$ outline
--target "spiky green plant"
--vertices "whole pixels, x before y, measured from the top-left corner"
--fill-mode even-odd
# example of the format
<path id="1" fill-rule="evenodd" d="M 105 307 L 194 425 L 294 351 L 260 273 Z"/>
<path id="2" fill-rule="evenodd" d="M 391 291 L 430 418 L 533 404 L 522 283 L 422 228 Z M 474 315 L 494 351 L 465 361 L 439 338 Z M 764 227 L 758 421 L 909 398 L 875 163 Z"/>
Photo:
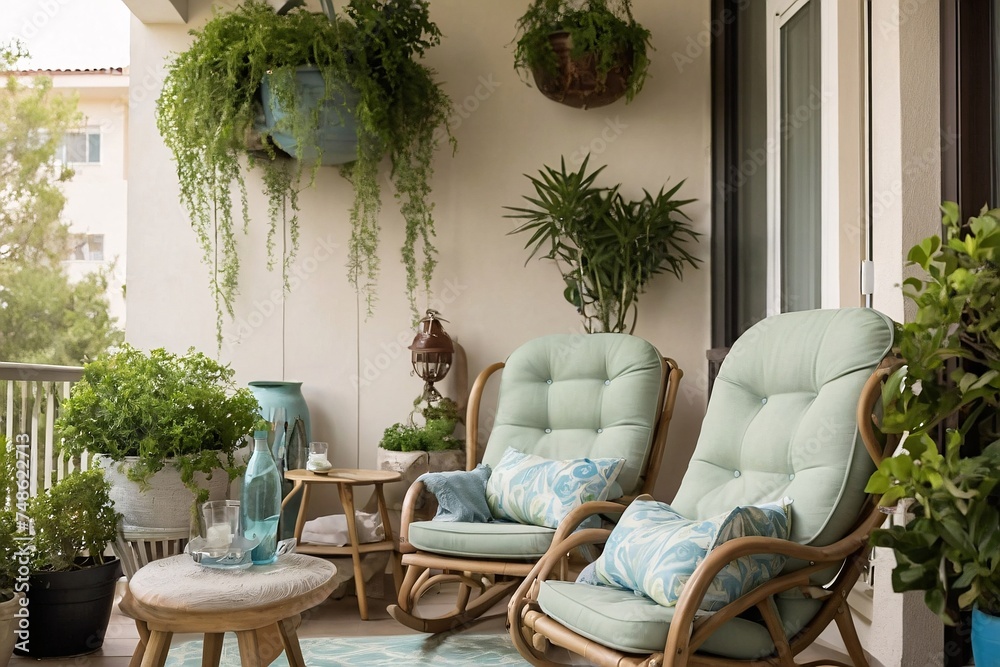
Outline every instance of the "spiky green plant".
<path id="1" fill-rule="evenodd" d="M 589 154 L 576 172 L 567 171 L 564 158 L 559 170 L 544 165 L 538 177 L 528 175 L 536 196 L 524 196 L 533 208 L 505 207 L 514 212 L 506 217 L 526 220 L 509 233 L 528 233 L 529 261 L 536 256 L 555 261 L 565 282 L 564 297 L 581 313 L 587 332 L 631 332 L 636 327 L 639 298 L 654 275 L 667 271 L 680 279 L 685 265 L 696 267 L 700 261 L 688 251 L 687 243 L 698 239 L 681 207 L 693 201 L 673 199 L 684 181 L 667 191 L 662 188 L 655 196 L 645 190 L 642 199 L 630 201 L 621 196 L 619 184 L 608 189 L 594 184 L 604 165 L 588 175 Z"/>

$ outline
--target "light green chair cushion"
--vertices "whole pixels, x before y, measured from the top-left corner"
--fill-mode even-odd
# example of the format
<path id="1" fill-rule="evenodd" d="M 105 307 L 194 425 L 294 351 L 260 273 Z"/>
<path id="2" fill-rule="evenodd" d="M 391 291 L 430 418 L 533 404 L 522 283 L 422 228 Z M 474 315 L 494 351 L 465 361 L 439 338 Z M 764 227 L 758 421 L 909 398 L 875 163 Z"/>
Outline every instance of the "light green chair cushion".
<path id="1" fill-rule="evenodd" d="M 641 474 L 648 460 L 661 397 L 662 357 L 649 342 L 631 335 L 603 333 L 583 335 L 549 335 L 529 341 L 513 352 L 507 360 L 501 377 L 495 421 L 482 460 L 495 470 L 507 447 L 552 460 L 622 458 L 627 459 L 617 479 L 625 494 L 637 493 L 642 483 Z"/>
<path id="2" fill-rule="evenodd" d="M 788 495 L 792 500 L 792 539 L 803 544 L 826 545 L 842 537 L 852 525 L 866 496 L 863 490 L 874 466 L 857 431 L 856 408 L 862 387 L 893 344 L 893 324 L 889 318 L 871 309 L 852 308 L 788 313 L 771 317 L 753 326 L 736 341 L 720 368 L 696 448 L 671 506 L 690 519 L 705 519 L 740 505 L 774 502 Z"/>
<path id="3" fill-rule="evenodd" d="M 612 588 L 558 581 L 546 581 L 540 585 L 538 600 L 540 607 L 546 614 L 581 635 L 609 647 L 627 652 L 645 653 L 664 650 L 669 627 L 676 608 L 663 606 L 633 593 Z M 774 647 L 764 626 L 754 621 L 737 618 L 727 623 L 702 646 L 702 651 L 734 659 L 762 658 L 773 653 Z M 797 633 L 819 609 L 819 601 L 799 598 L 776 600 L 777 607 L 787 632 L 791 635 Z"/>
<path id="4" fill-rule="evenodd" d="M 428 521 L 409 523 L 408 542 L 419 550 L 461 557 L 500 559 L 506 560 L 517 559 L 535 560 L 543 555 L 550 545 L 555 531 L 551 528 L 533 525 L 501 522 L 484 523 Z"/>

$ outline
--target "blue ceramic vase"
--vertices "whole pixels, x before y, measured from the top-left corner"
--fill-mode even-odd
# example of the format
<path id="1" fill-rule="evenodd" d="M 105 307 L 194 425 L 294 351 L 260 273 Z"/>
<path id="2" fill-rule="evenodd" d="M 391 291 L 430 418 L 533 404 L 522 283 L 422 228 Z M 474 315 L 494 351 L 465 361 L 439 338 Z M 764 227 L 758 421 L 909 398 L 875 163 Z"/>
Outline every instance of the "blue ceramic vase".
<path id="1" fill-rule="evenodd" d="M 272 421 L 274 415 L 277 408 L 285 408 L 285 418 L 291 429 L 296 418 L 301 418 L 305 427 L 305 443 L 311 442 L 311 431 L 309 410 L 301 391 L 302 382 L 264 381 L 253 381 L 248 385 L 260 405 L 260 414 L 266 421 Z"/>
<path id="2" fill-rule="evenodd" d="M 249 382 L 249 387 L 260 405 L 260 415 L 267 421 L 272 421 L 277 409 L 283 408 L 289 431 L 293 430 L 296 419 L 301 419 L 304 426 L 304 439 L 285 443 L 285 459 L 279 462 L 279 474 L 290 468 L 303 467 L 311 436 L 311 430 L 309 410 L 301 391 L 302 382 L 266 381 Z M 301 495 L 291 500 L 282 510 L 279 536 L 282 540 L 291 537 L 301 501 Z M 282 498 L 290 492 L 293 483 L 282 479 Z"/>
<path id="3" fill-rule="evenodd" d="M 972 613 L 972 646 L 976 667 L 1000 667 L 1000 617 L 990 615 L 983 612 L 976 607 Z"/>

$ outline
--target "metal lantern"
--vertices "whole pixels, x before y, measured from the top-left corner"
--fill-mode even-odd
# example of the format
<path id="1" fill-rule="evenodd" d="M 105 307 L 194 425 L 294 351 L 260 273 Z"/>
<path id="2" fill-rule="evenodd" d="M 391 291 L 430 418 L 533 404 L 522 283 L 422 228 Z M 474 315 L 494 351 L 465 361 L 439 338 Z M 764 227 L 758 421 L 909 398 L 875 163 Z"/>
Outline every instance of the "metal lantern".
<path id="1" fill-rule="evenodd" d="M 447 321 L 440 318 L 436 310 L 427 310 L 425 317 L 420 320 L 418 332 L 409 348 L 411 352 L 411 360 L 414 371 L 425 383 L 422 399 L 429 402 L 440 400 L 442 395 L 432 386 L 447 375 L 453 361 L 454 345 L 451 338 L 444 330 L 441 323 Z"/>

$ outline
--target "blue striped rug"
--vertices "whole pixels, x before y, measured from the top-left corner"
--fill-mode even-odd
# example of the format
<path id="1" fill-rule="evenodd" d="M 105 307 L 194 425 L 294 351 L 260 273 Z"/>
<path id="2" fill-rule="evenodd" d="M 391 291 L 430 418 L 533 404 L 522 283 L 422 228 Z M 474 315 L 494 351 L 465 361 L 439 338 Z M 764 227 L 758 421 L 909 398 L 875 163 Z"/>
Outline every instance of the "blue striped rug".
<path id="1" fill-rule="evenodd" d="M 336 637 L 299 639 L 304 659 L 308 667 L 369 667 L 383 665 L 398 667 L 476 667 L 504 665 L 530 665 L 518 653 L 507 635 L 463 634 L 381 636 L 377 637 Z M 172 646 L 165 667 L 201 667 L 201 641 L 189 641 Z M 226 635 L 220 667 L 239 667 L 241 661 L 234 635 Z M 280 667 L 287 667 L 288 663 L 283 653 L 271 664 Z"/>

